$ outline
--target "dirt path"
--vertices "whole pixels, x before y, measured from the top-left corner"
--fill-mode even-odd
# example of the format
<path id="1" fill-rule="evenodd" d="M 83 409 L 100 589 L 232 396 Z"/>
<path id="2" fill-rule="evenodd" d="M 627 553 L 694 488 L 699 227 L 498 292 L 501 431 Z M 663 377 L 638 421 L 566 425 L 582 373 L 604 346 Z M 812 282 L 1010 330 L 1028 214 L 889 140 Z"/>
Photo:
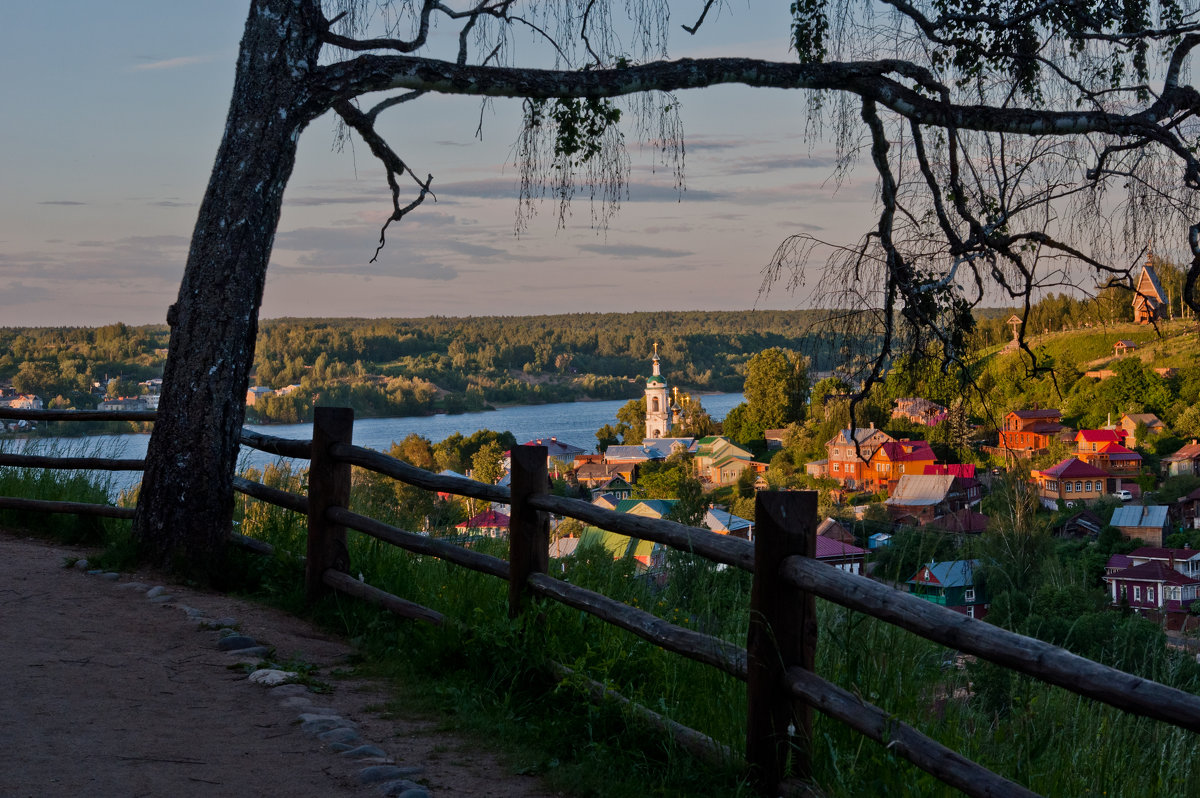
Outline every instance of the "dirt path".
<path id="1" fill-rule="evenodd" d="M 276 648 L 277 658 L 304 660 L 328 674 L 351 653 L 349 647 L 293 617 L 248 602 L 171 585 L 150 574 L 123 575 L 117 582 L 63 567 L 64 558 L 82 556 L 84 552 L 0 533 L 0 797 L 11 798 L 74 795 L 121 796 L 264 796 L 294 798 L 383 794 L 379 786 L 359 783 L 366 763 L 347 760 L 299 727 L 298 711 L 230 667 L 234 658 L 216 648 L 218 632 L 198 630 L 179 605 L 201 609 L 207 618 L 236 618 L 242 632 Z M 311 696 L 316 704 L 353 720 L 365 741 L 380 746 L 397 765 L 423 767 L 414 778 L 434 796 L 550 796 L 536 779 L 514 775 L 476 745 L 436 731 L 431 721 L 385 719 L 377 713 L 388 697 L 381 684 L 333 680 L 333 694 Z M 174 601 L 158 604 L 147 600 L 144 591 L 120 587 L 131 581 L 166 586 Z"/>

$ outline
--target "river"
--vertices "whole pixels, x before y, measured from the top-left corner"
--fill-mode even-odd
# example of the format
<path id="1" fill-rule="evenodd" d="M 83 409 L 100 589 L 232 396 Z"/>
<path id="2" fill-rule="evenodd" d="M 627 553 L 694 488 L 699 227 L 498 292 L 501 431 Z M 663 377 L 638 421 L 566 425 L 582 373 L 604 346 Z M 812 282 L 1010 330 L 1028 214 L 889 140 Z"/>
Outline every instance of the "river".
<path id="1" fill-rule="evenodd" d="M 537 438 L 554 438 L 593 452 L 597 442 L 594 432 L 604 425 L 616 423 L 616 413 L 627 400 L 614 400 L 505 407 L 496 410 L 461 414 L 390 418 L 364 418 L 354 422 L 353 444 L 383 451 L 413 432 L 436 443 L 456 433 L 467 436 L 481 429 L 511 432 L 520 444 Z M 0 448 L 10 451 L 51 452 L 61 456 L 90 456 L 139 459 L 145 456 L 150 435 L 124 434 L 65 438 L 37 438 L 0 441 Z M 312 438 L 312 424 L 247 425 L 248 429 L 278 437 L 303 440 Z M 740 394 L 715 394 L 697 397 L 715 421 L 722 419 L 729 410 L 744 399 Z M 242 465 L 259 468 L 278 458 L 243 446 Z M 132 487 L 141 478 L 139 473 L 114 472 L 111 487 L 114 491 Z"/>

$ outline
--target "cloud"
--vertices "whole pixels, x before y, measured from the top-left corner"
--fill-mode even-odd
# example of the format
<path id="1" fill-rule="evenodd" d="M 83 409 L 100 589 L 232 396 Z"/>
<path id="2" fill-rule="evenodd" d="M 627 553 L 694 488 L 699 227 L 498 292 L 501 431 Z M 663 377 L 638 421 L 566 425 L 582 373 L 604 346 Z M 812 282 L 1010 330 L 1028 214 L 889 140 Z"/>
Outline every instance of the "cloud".
<path id="1" fill-rule="evenodd" d="M 455 268 L 421 251 L 400 234 L 400 228 L 392 228 L 387 245 L 374 263 L 370 262 L 378 242 L 378 229 L 361 227 L 315 227 L 299 228 L 278 234 L 275 240 L 275 251 L 297 253 L 292 264 L 279 264 L 282 271 L 314 274 L 325 273 L 366 277 L 379 276 L 406 277 L 428 280 L 453 280 L 460 274 Z M 467 244 L 459 244 L 460 249 L 467 249 Z"/>
<path id="2" fill-rule="evenodd" d="M 197 203 L 191 202 L 185 202 L 173 200 L 161 200 L 145 203 L 148 205 L 154 207 L 176 208 L 183 207 L 193 207 Z"/>
<path id="3" fill-rule="evenodd" d="M 39 205 L 56 206 L 78 206 L 87 205 L 88 203 L 80 201 L 62 200 L 52 200 L 48 201 L 42 201 L 38 203 Z"/>
<path id="4" fill-rule="evenodd" d="M 616 257 L 643 258 L 682 258 L 692 256 L 693 252 L 675 249 L 668 249 L 651 246 L 631 244 L 586 244 L 578 246 L 580 250 L 602 255 Z"/>
<path id="5" fill-rule="evenodd" d="M 60 243 L 53 248 L 27 252 L 0 253 L 0 271 L 7 280 L 63 280 L 89 284 L 109 283 L 121 279 L 154 281 L 168 275 L 171 280 L 177 279 L 186 258 L 189 239 L 183 236 L 154 236 L 128 237 L 115 240 L 88 240 Z"/>
<path id="6" fill-rule="evenodd" d="M 210 55 L 203 56 L 185 56 L 149 61 L 134 66 L 133 71 L 143 71 L 173 69 L 208 62 L 212 60 L 214 56 Z"/>
<path id="7" fill-rule="evenodd" d="M 28 304 L 45 301 L 52 298 L 52 292 L 44 287 L 19 282 L 6 285 L 4 291 L 0 293 L 0 307 L 18 307 Z"/>

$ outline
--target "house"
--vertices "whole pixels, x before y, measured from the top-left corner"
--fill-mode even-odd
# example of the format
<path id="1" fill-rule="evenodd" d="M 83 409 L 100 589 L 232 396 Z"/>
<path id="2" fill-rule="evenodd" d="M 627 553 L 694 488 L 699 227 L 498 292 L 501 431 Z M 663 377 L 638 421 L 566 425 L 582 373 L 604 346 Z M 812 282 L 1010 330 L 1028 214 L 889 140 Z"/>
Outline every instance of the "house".
<path id="1" fill-rule="evenodd" d="M 618 501 L 614 509 L 618 512 L 650 518 L 659 519 L 665 518 L 675 507 L 677 500 L 671 499 L 625 499 Z"/>
<path id="2" fill-rule="evenodd" d="M 893 440 L 890 435 L 878 429 L 872 424 L 867 428 L 842 429 L 826 443 L 828 466 L 827 476 L 835 480 L 847 488 L 854 489 L 870 484 L 869 463 L 876 450 L 883 444 Z"/>
<path id="3" fill-rule="evenodd" d="M 1151 255 L 1148 253 L 1146 262 L 1135 286 L 1135 292 L 1132 302 L 1133 308 L 1134 322 L 1140 324 L 1150 324 L 1156 319 L 1162 318 L 1165 311 L 1167 296 L 1151 263 Z"/>
<path id="4" fill-rule="evenodd" d="M 1103 446 L 1110 443 L 1122 443 L 1124 435 L 1113 429 L 1102 429 L 1096 430 L 1084 429 L 1077 432 L 1074 438 L 1078 453 L 1095 453 Z"/>
<path id="5" fill-rule="evenodd" d="M 861 574 L 867 551 L 855 545 L 835 540 L 831 538 L 818 535 L 816 541 L 815 559 L 854 574 Z"/>
<path id="6" fill-rule="evenodd" d="M 734 515 L 724 508 L 714 507 L 707 512 L 703 522 L 705 526 L 714 532 L 753 541 L 754 522 L 744 518 Z"/>
<path id="7" fill-rule="evenodd" d="M 1175 516 L 1183 528 L 1200 528 L 1200 487 L 1185 496 L 1179 498 L 1176 503 Z"/>
<path id="8" fill-rule="evenodd" d="M 643 447 L 650 447 L 662 452 L 668 456 L 687 453 L 695 454 L 698 448 L 697 438 L 691 437 L 657 437 L 643 439 L 642 443 Z"/>
<path id="9" fill-rule="evenodd" d="M 829 478 L 830 474 L 829 467 L 829 461 L 826 457 L 821 459 L 805 463 L 805 473 L 809 476 L 816 478 Z"/>
<path id="10" fill-rule="evenodd" d="M 1114 345 L 1114 357 L 1121 357 L 1128 353 L 1137 349 L 1137 345 L 1133 340 L 1120 339 Z"/>
<path id="11" fill-rule="evenodd" d="M 946 418 L 948 411 L 946 407 L 921 397 L 896 398 L 896 406 L 892 411 L 891 418 L 896 419 L 905 419 L 914 424 L 932 427 L 936 425 Z"/>
<path id="12" fill-rule="evenodd" d="M 611 445 L 605 450 L 604 459 L 605 464 L 638 464 L 652 460 L 665 460 L 669 453 L 660 450 L 652 446 L 645 446 L 640 444 L 632 445 Z"/>
<path id="13" fill-rule="evenodd" d="M 607 463 L 587 462 L 575 466 L 575 477 L 577 482 L 587 488 L 592 489 L 605 484 L 615 478 L 621 479 L 628 483 L 633 484 L 636 477 L 637 465 L 631 462 L 619 463 Z"/>
<path id="14" fill-rule="evenodd" d="M 998 448 L 1007 450 L 1022 456 L 1031 456 L 1048 448 L 1066 428 L 1061 423 L 1061 412 L 1056 409 L 1033 409 L 1014 411 L 1007 414 L 1000 432 Z"/>
<path id="15" fill-rule="evenodd" d="M 1031 472 L 1031 477 L 1036 486 L 1042 504 L 1050 509 L 1056 509 L 1060 500 L 1069 506 L 1075 503 L 1095 501 L 1106 493 L 1109 479 L 1108 473 L 1075 457 L 1070 457 L 1051 467 L 1042 471 L 1035 470 Z"/>
<path id="16" fill-rule="evenodd" d="M 603 493 L 593 496 L 591 503 L 604 509 L 615 511 L 618 503 L 622 500 L 612 494 Z"/>
<path id="17" fill-rule="evenodd" d="M 633 491 L 633 486 L 626 480 L 619 476 L 614 476 L 605 482 L 590 488 L 593 499 L 600 495 L 608 495 L 612 496 L 616 499 L 628 499 L 632 497 Z"/>
<path id="18" fill-rule="evenodd" d="M 1116 508 L 1109 524 L 1116 527 L 1127 537 L 1143 541 L 1150 546 L 1161 547 L 1169 529 L 1168 507 L 1160 505 L 1129 505 Z"/>
<path id="19" fill-rule="evenodd" d="M 97 406 L 97 410 L 122 411 L 144 411 L 148 409 L 147 402 L 141 397 L 121 397 L 100 402 Z"/>
<path id="20" fill-rule="evenodd" d="M 947 514 L 930 522 L 929 527 L 953 534 L 979 534 L 986 530 L 990 519 L 986 515 L 976 512 L 969 507 L 965 507 L 961 509 Z"/>
<path id="21" fill-rule="evenodd" d="M 1121 479 L 1135 479 L 1140 472 L 1142 463 L 1142 455 L 1119 443 L 1106 442 L 1093 451 L 1080 451 L 1077 456 L 1083 461 L 1104 471 L 1113 478 L 1107 482 L 1107 491 L 1111 493 L 1121 488 Z M 1115 432 L 1108 430 L 1104 430 L 1100 432 Z"/>
<path id="22" fill-rule="evenodd" d="M 614 559 L 619 560 L 628 557 L 634 561 L 636 570 L 644 571 L 650 567 L 656 544 L 652 541 L 632 537 L 591 526 L 587 526 L 580 537 L 578 547 L 598 546 L 610 552 Z"/>
<path id="23" fill-rule="evenodd" d="M 508 532 L 510 519 L 508 515 L 490 508 L 477 514 L 471 518 L 456 525 L 457 529 L 462 533 L 479 535 L 496 538 L 506 536 Z"/>
<path id="24" fill-rule="evenodd" d="M 12 409 L 37 410 L 44 409 L 44 404 L 42 399 L 36 395 L 28 394 L 23 394 L 4 401 L 4 405 Z"/>
<path id="25" fill-rule="evenodd" d="M 700 481 L 708 487 L 717 487 L 736 483 L 743 471 L 749 469 L 766 471 L 766 464 L 755 463 L 752 453 L 722 436 L 709 436 L 697 441 L 694 465 L 695 472 Z"/>
<path id="26" fill-rule="evenodd" d="M 818 526 L 816 533 L 819 536 L 826 537 L 839 542 L 855 544 L 855 536 L 839 522 L 830 517 L 826 517 Z"/>
<path id="27" fill-rule="evenodd" d="M 1169 456 L 1162 458 L 1161 467 L 1165 476 L 1194 475 L 1200 475 L 1200 446 L 1195 438 L 1191 442 Z"/>
<path id="28" fill-rule="evenodd" d="M 975 585 L 975 572 L 979 566 L 979 560 L 956 560 L 939 562 L 929 562 L 907 581 L 908 591 L 914 595 L 971 617 L 980 619 L 986 616 L 989 606 L 985 590 Z"/>
<path id="29" fill-rule="evenodd" d="M 863 479 L 864 484 L 870 485 L 873 490 L 887 490 L 890 494 L 903 474 L 921 475 L 925 473 L 927 466 L 933 465 L 937 457 L 926 441 L 912 441 L 905 439 L 885 442 L 879 446 L 871 456 L 868 465 L 868 470 Z"/>
<path id="30" fill-rule="evenodd" d="M 1152 560 L 1141 564 L 1133 564 L 1124 568 L 1115 568 L 1101 578 L 1108 584 L 1112 603 L 1115 607 L 1125 603 L 1133 609 L 1140 612 L 1152 611 L 1167 614 L 1187 614 L 1192 604 L 1200 595 L 1200 580 L 1182 573 L 1160 560 Z"/>
<path id="31" fill-rule="evenodd" d="M 764 437 L 768 450 L 777 450 L 783 448 L 788 438 L 788 428 L 782 428 L 780 429 L 772 429 L 764 430 Z"/>
<path id="32" fill-rule="evenodd" d="M 553 541 L 550 544 L 548 554 L 550 559 L 562 559 L 573 555 L 581 542 L 582 538 L 574 537 L 564 537 Z"/>
<path id="33" fill-rule="evenodd" d="M 1117 425 L 1119 431 L 1123 432 L 1124 440 L 1120 442 L 1127 447 L 1132 448 L 1138 445 L 1136 434 L 1139 425 L 1145 425 L 1148 434 L 1159 435 L 1165 431 L 1164 422 L 1152 413 L 1142 413 L 1138 414 L 1123 414 Z"/>
<path id="34" fill-rule="evenodd" d="M 966 493 L 967 505 L 977 505 L 982 499 L 982 484 L 976 476 L 976 466 L 972 464 L 935 464 L 925 466 L 924 475 L 950 475 L 958 477 Z"/>
<path id="35" fill-rule="evenodd" d="M 869 550 L 873 550 L 886 547 L 891 544 L 892 534 L 880 532 L 872 535 L 868 539 L 868 546 Z"/>
<path id="36" fill-rule="evenodd" d="M 892 494 L 884 503 L 893 522 L 916 526 L 927 524 L 938 518 L 967 507 L 966 494 L 958 477 L 947 475 L 923 475 L 905 474 L 899 480 Z"/>
<path id="37" fill-rule="evenodd" d="M 1188 577 L 1200 579 L 1200 550 L 1187 548 L 1141 547 L 1125 555 L 1129 561 L 1127 567 L 1140 565 L 1152 562 L 1161 562 Z"/>
<path id="38" fill-rule="evenodd" d="M 255 406 L 259 398 L 266 395 L 274 395 L 275 391 L 269 387 L 261 386 L 253 386 L 248 389 L 246 394 L 245 403 L 247 407 L 251 407 Z"/>
<path id="39" fill-rule="evenodd" d="M 1096 538 L 1105 524 L 1102 519 L 1092 511 L 1084 509 L 1078 512 L 1063 521 L 1053 529 L 1054 536 L 1065 538 Z"/>

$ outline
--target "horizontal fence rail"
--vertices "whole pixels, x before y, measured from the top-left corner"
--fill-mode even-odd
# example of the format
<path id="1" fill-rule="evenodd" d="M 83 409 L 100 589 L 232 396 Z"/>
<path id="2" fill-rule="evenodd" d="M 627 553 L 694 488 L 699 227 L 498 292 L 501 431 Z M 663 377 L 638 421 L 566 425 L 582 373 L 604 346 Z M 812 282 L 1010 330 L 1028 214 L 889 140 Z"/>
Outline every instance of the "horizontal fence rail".
<path id="1" fill-rule="evenodd" d="M 802 557 L 787 558 L 782 568 L 784 577 L 801 589 L 892 624 L 943 645 L 976 656 L 1128 712 L 1156 719 L 1200 733 L 1200 697 L 1075 655 L 1065 649 L 994 626 L 862 577 Z"/>
<path id="2" fill-rule="evenodd" d="M 0 418 L 33 421 L 120 421 L 153 422 L 157 419 L 157 411 L 99 410 L 41 410 L 6 408 L 0 408 Z"/>
<path id="3" fill-rule="evenodd" d="M 753 781 L 762 793 L 774 792 L 782 778 L 785 758 L 793 757 L 797 774 L 806 777 L 813 708 L 880 743 L 947 784 L 973 796 L 1031 796 L 1035 793 L 990 771 L 811 671 L 817 630 L 812 597 L 820 597 L 958 650 L 1123 710 L 1200 733 L 1200 697 L 1087 660 L 1058 647 L 1002 629 L 812 559 L 816 509 L 811 498 L 772 499 L 768 509 L 759 501 L 761 520 L 759 544 L 664 520 L 627 515 L 548 493 L 544 446 L 514 449 L 512 489 L 460 477 L 434 474 L 350 442 L 351 412 L 318 407 L 313 440 L 293 440 L 242 430 L 241 444 L 278 456 L 310 460 L 309 495 L 300 496 L 236 476 L 232 486 L 246 496 L 309 516 L 308 590 L 331 589 L 374 604 L 400 616 L 442 626 L 447 620 L 441 613 L 368 585 L 350 575 L 345 529 L 352 529 L 418 555 L 434 557 L 510 582 L 510 613 L 521 612 L 529 595 L 556 601 L 621 628 L 664 649 L 711 666 L 749 684 L 751 713 L 748 723 L 747 758 Z M 651 613 L 546 574 L 547 517 L 550 513 L 673 548 L 755 574 L 750 637 L 746 648 L 667 621 Z M 347 509 L 352 465 L 431 491 L 512 505 L 509 561 L 389 525 Z M 0 454 L 0 466 L 100 470 L 140 470 L 144 461 Z M 2 408 L 0 417 L 30 420 L 154 421 L 155 413 L 135 411 L 32 411 Z M 0 497 L 0 508 L 132 517 L 132 508 Z M 699 751 L 729 751 L 705 736 L 634 704 L 634 711 Z M 235 534 L 231 540 L 267 555 L 274 550 L 267 543 Z M 630 703 L 604 686 L 591 681 L 590 691 Z M 756 715 L 755 704 L 770 695 L 772 705 Z M 590 682 L 558 664 L 564 675 Z"/>

